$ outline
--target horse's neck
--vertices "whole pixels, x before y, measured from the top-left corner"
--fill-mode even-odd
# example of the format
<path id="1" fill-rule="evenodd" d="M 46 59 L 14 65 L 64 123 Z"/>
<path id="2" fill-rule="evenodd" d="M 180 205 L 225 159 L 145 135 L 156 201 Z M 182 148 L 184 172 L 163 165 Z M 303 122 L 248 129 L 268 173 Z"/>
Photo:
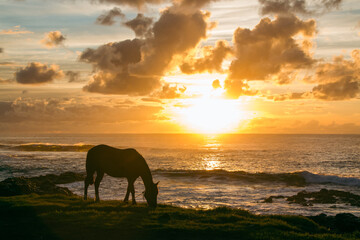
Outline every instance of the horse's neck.
<path id="1" fill-rule="evenodd" d="M 141 176 L 142 179 L 146 189 L 152 186 L 150 185 L 153 185 L 153 182 L 152 175 L 149 168 L 147 166 L 146 168 L 142 175 Z"/>

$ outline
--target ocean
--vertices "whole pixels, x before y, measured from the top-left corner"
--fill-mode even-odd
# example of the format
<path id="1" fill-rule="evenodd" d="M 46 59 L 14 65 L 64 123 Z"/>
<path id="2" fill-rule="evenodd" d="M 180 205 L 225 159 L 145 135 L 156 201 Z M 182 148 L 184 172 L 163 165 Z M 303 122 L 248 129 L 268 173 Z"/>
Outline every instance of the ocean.
<path id="1" fill-rule="evenodd" d="M 29 177 L 50 174 L 58 174 L 69 171 L 76 172 L 85 172 L 86 151 L 97 144 L 105 144 L 120 148 L 134 148 L 144 156 L 153 174 L 154 182 L 160 181 L 158 202 L 189 208 L 201 208 L 205 209 L 223 206 L 245 209 L 257 214 L 277 214 L 316 215 L 322 213 L 329 215 L 345 212 L 360 216 L 360 208 L 346 204 L 315 204 L 308 206 L 297 204 L 290 204 L 283 198 L 275 199 L 271 204 L 263 201 L 270 196 L 291 196 L 303 191 L 313 192 L 323 189 L 345 191 L 360 195 L 360 135 L 287 135 L 235 134 L 213 135 L 177 134 L 130 134 L 86 135 L 63 135 L 55 134 L 50 136 L 0 137 L 0 181 L 10 177 L 25 176 Z M 105 175 L 100 186 L 100 199 L 123 200 L 127 186 L 127 180 L 114 178 Z M 62 185 L 79 195 L 83 195 L 83 181 Z M 141 194 L 144 189 L 141 178 L 134 183 L 138 202 L 145 201 Z M 294 184 L 294 175 L 304 180 L 305 184 Z M 94 197 L 94 186 L 89 186 L 89 197 Z"/>

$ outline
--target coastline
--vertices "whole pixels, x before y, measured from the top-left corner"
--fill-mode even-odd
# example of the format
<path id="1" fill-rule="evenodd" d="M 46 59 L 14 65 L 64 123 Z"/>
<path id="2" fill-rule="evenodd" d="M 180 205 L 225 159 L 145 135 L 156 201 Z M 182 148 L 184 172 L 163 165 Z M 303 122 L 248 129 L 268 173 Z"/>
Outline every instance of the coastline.
<path id="1" fill-rule="evenodd" d="M 345 213 L 334 216 L 319 215 L 310 217 L 289 215 L 256 215 L 245 210 L 222 207 L 216 208 L 210 210 L 190 209 L 161 204 L 154 210 L 148 208 L 146 204 L 130 205 L 120 201 L 108 200 L 97 203 L 92 200 L 85 201 L 79 196 L 75 195 L 61 187 L 53 187 L 59 182 L 79 181 L 82 176 L 66 173 L 61 176 L 54 175 L 31 178 L 19 178 L 7 180 L 26 192 L 19 192 L 0 197 L 0 226 L 1 236 L 7 239 L 286 239 L 360 239 L 360 219 L 351 214 Z"/>

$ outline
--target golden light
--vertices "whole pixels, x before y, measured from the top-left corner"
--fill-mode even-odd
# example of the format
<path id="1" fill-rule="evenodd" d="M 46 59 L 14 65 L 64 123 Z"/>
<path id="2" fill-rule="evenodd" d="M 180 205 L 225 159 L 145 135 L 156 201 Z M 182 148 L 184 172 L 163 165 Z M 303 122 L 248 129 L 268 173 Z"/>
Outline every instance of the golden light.
<path id="1" fill-rule="evenodd" d="M 207 97 L 197 99 L 193 99 L 189 107 L 182 109 L 180 113 L 182 120 L 181 120 L 192 132 L 203 133 L 224 133 L 235 132 L 239 124 L 240 120 L 246 118 L 247 112 L 242 111 L 241 107 L 238 102 L 234 100 L 215 98 Z"/>

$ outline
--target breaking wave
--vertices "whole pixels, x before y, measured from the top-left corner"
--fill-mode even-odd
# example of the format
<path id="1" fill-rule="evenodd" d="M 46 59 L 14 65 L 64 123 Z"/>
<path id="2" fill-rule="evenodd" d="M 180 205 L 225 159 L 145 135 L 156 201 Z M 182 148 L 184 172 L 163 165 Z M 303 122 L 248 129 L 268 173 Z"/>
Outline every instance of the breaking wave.
<path id="1" fill-rule="evenodd" d="M 89 150 L 90 148 L 94 147 L 94 145 L 84 144 L 76 144 L 72 145 L 62 144 L 58 144 L 38 143 L 27 143 L 29 144 L 11 145 L 0 145 L 0 148 L 5 149 L 21 151 L 38 151 L 59 152 L 85 152 Z"/>
<path id="2" fill-rule="evenodd" d="M 314 174 L 310 172 L 305 171 L 300 173 L 305 179 L 307 183 L 322 184 L 332 184 L 350 186 L 355 186 L 360 187 L 360 180 L 359 178 L 349 177 L 342 177 L 334 175 L 326 175 Z"/>
<path id="3" fill-rule="evenodd" d="M 159 169 L 152 172 L 155 174 L 170 178 L 195 178 L 199 180 L 203 180 L 210 179 L 208 180 L 231 181 L 243 181 L 253 183 L 271 182 L 284 183 L 288 185 L 295 186 L 302 186 L 310 184 L 330 184 L 339 185 L 360 187 L 360 179 L 357 178 L 315 174 L 305 171 L 301 172 L 285 173 L 252 173 L 241 171 L 210 170 L 165 170 Z"/>

